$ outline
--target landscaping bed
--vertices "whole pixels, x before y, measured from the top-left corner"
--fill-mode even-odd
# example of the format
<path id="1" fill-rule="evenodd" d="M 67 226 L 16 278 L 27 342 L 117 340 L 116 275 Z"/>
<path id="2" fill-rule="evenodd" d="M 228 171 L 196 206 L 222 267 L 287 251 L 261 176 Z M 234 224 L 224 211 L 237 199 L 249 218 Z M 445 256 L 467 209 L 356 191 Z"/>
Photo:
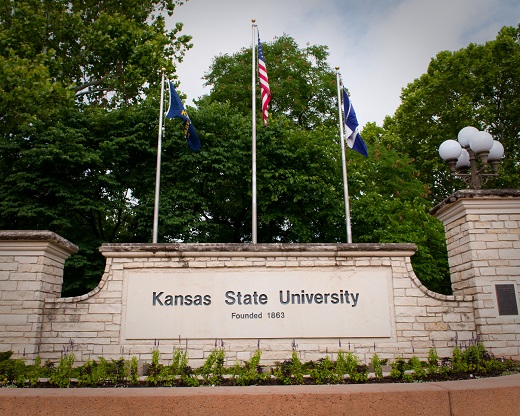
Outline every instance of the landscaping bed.
<path id="1" fill-rule="evenodd" d="M 175 350 L 169 360 L 162 360 L 158 349 L 152 350 L 152 360 L 139 368 L 139 362 L 136 357 L 107 360 L 101 357 L 97 360 L 89 360 L 81 366 L 74 366 L 74 352 L 65 353 L 57 363 L 48 361 L 43 363 L 38 356 L 33 364 L 28 364 L 22 359 L 11 359 L 11 352 L 0 353 L 0 387 L 64 388 L 77 387 L 188 387 L 208 386 L 293 385 L 354 384 L 434 382 L 453 380 L 464 380 L 520 373 L 520 362 L 494 357 L 487 353 L 482 344 L 476 343 L 463 348 L 455 347 L 451 357 L 439 358 L 434 347 L 430 351 L 427 360 L 422 361 L 415 357 L 406 360 L 400 356 L 391 362 L 380 359 L 375 353 L 368 365 L 364 364 L 351 352 L 337 351 L 334 360 L 328 355 L 319 360 L 304 363 L 300 360 L 298 351 L 294 350 L 290 358 L 271 367 L 261 365 L 261 350 L 257 350 L 249 361 L 225 367 L 225 350 L 217 348 L 210 353 L 201 367 L 193 369 L 189 366 L 187 353 L 180 349 Z"/>

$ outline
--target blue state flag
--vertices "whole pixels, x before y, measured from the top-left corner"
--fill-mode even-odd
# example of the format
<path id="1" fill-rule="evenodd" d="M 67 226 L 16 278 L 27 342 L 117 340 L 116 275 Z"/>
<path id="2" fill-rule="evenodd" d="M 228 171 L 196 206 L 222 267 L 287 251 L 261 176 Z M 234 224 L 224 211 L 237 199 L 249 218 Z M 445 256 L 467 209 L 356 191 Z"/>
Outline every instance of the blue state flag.
<path id="1" fill-rule="evenodd" d="M 166 114 L 166 118 L 179 118 L 183 120 L 185 136 L 189 146 L 192 151 L 198 151 L 201 146 L 201 142 L 191 121 L 171 81 L 167 81 L 169 82 L 170 97 L 170 101 L 169 108 Z"/>
<path id="2" fill-rule="evenodd" d="M 345 115 L 346 137 L 347 146 L 368 158 L 368 150 L 366 145 L 362 139 L 359 133 L 359 125 L 355 111 L 344 88 L 343 90 L 344 112 Z"/>

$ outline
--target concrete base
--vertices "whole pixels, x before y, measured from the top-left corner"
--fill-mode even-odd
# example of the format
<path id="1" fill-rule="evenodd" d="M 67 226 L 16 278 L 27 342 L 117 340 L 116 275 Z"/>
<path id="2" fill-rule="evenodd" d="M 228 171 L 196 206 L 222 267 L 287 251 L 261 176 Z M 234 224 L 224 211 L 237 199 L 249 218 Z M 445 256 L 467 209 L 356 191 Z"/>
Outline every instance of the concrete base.
<path id="1" fill-rule="evenodd" d="M 118 416 L 154 414 L 183 415 L 224 415 L 228 416 L 299 415 L 360 415 L 397 416 L 401 415 L 448 416 L 485 415 L 518 416 L 520 407 L 520 374 L 475 380 L 431 383 L 307 386 L 202 387 L 196 388 L 128 388 L 20 389 L 0 388 L 0 414 L 14 416 L 108 415 Z"/>

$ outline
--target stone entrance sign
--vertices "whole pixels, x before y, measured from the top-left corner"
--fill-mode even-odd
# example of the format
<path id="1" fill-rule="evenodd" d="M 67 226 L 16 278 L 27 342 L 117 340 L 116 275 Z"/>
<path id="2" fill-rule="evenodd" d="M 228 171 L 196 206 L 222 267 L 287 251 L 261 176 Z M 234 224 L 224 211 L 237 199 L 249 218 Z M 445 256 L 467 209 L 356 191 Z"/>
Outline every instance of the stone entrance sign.
<path id="1" fill-rule="evenodd" d="M 520 223 L 519 208 L 507 201 L 491 225 L 489 203 L 481 216 L 471 200 L 455 201 L 442 208 L 438 213 L 447 224 L 449 253 L 470 253 L 449 256 L 455 295 L 442 295 L 429 290 L 415 277 L 410 258 L 417 248 L 411 244 L 105 244 L 99 249 L 106 258 L 106 269 L 97 287 L 90 292 L 73 298 L 60 298 L 64 258 L 78 249 L 73 244 L 50 232 L 26 231 L 0 231 L 0 334 L 4 350 L 12 350 L 15 356 L 31 359 L 39 355 L 42 360 L 57 360 L 64 352 L 73 349 L 77 364 L 100 357 L 117 360 L 124 354 L 149 362 L 154 350 L 159 349 L 165 363 L 178 348 L 188 352 L 190 367 L 200 367 L 215 348 L 225 348 L 227 365 L 249 360 L 257 349 L 262 350 L 262 361 L 266 366 L 286 360 L 297 350 L 302 361 L 318 360 L 341 351 L 350 351 L 367 364 L 376 352 L 382 359 L 415 356 L 425 359 L 434 345 L 439 356 L 450 356 L 455 345 L 481 340 L 492 354 L 518 358 L 518 314 L 508 314 L 518 309 L 518 245 L 520 228 L 511 228 Z M 479 269 L 464 264 L 465 257 L 478 261 Z M 464 203 L 473 210 L 464 215 Z M 476 236 L 486 242 L 486 250 Z"/>

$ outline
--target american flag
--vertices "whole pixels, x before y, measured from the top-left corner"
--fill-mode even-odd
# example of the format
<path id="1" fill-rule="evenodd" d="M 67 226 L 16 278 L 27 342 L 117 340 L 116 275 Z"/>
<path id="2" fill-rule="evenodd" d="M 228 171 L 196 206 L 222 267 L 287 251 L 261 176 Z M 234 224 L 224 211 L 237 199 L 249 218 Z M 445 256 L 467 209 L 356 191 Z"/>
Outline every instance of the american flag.
<path id="1" fill-rule="evenodd" d="M 268 112 L 268 105 L 271 99 L 271 95 L 265 61 L 260 40 L 259 33 L 258 35 L 258 68 L 260 83 L 262 102 L 262 114 L 265 126 L 267 126 Z"/>

